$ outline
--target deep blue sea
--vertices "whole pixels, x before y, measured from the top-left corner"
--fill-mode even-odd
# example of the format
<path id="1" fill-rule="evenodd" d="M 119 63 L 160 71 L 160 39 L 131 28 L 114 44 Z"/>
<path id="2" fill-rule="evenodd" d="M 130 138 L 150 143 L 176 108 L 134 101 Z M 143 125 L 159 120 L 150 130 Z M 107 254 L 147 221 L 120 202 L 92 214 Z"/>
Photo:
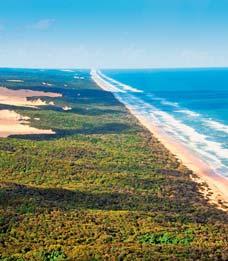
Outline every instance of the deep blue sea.
<path id="1" fill-rule="evenodd" d="M 118 94 L 122 100 L 132 104 L 137 105 L 138 110 L 146 114 L 151 116 L 151 121 L 155 121 L 165 132 L 186 145 L 190 149 L 196 153 L 215 170 L 222 175 L 228 177 L 228 68 L 226 69 L 165 69 L 131 70 L 103 70 L 98 73 L 104 80 L 110 83 L 120 90 Z"/>

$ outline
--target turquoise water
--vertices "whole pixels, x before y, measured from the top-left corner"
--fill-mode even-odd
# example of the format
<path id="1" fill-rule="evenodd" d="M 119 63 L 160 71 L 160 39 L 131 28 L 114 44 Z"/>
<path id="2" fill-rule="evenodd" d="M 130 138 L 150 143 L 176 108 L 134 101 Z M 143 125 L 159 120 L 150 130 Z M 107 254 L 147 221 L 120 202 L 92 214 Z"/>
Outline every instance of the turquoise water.
<path id="1" fill-rule="evenodd" d="M 159 69 L 155 70 L 103 70 L 99 73 L 100 77 L 120 90 L 116 95 L 124 102 L 137 106 L 137 110 L 146 115 L 167 133 L 186 145 L 197 154 L 215 170 L 222 175 L 228 177 L 228 69 Z"/>

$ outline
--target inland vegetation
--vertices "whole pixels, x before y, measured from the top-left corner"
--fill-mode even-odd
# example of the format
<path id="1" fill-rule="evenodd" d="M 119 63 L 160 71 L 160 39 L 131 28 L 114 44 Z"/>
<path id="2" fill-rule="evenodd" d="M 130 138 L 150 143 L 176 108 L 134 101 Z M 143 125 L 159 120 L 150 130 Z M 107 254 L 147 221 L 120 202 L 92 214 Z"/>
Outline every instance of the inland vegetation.
<path id="1" fill-rule="evenodd" d="M 0 69 L 0 86 L 15 90 L 20 89 L 58 93 L 62 95 L 54 98 L 40 97 L 46 104 L 37 108 L 0 104 L 0 110 L 12 110 L 24 117 L 29 117 L 31 126 L 38 129 L 53 130 L 53 134 L 12 135 L 6 138 L 0 138 L 0 260 L 9 261 L 41 260 L 45 261 L 68 260 L 228 260 L 228 214 L 209 202 L 203 195 L 202 190 L 206 189 L 206 185 L 198 184 L 191 180 L 192 172 L 186 168 L 172 155 L 146 130 L 128 112 L 122 104 L 117 101 L 111 93 L 101 90 L 91 79 L 89 71 L 80 71 Z M 54 99 L 54 105 L 48 103 Z"/>

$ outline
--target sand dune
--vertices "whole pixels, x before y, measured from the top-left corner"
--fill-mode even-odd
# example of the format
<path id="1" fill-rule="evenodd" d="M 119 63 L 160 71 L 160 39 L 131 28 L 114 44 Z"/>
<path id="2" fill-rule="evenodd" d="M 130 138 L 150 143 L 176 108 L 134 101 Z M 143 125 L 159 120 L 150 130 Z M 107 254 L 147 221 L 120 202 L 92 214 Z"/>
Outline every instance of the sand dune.
<path id="1" fill-rule="evenodd" d="M 43 130 L 32 127 L 29 126 L 29 117 L 24 117 L 17 113 L 13 111 L 7 110 L 0 110 L 0 137 L 7 137 L 11 135 L 20 134 L 52 134 L 56 133 L 51 130 Z"/>
<path id="2" fill-rule="evenodd" d="M 57 93 L 38 91 L 26 90 L 22 89 L 18 90 L 12 90 L 4 87 L 0 87 L 0 104 L 11 105 L 16 106 L 31 107 L 36 108 L 36 106 L 48 105 L 48 103 L 44 101 L 43 101 L 39 98 L 32 100 L 28 100 L 29 97 L 53 97 L 53 98 L 57 97 L 61 97 L 62 95 Z"/>
<path id="3" fill-rule="evenodd" d="M 0 104 L 16 106 L 20 106 L 33 108 L 37 108 L 37 106 L 48 105 L 54 105 L 54 102 L 52 101 L 48 103 L 40 98 L 36 98 L 32 100 L 27 99 L 30 97 L 61 97 L 62 95 L 57 93 L 37 91 L 27 90 L 22 89 L 18 90 L 14 90 L 3 87 L 0 87 Z M 7 137 L 11 135 L 19 134 L 54 134 L 53 130 L 43 130 L 34 128 L 29 126 L 29 117 L 24 117 L 17 113 L 11 110 L 0 110 L 0 137 Z"/>

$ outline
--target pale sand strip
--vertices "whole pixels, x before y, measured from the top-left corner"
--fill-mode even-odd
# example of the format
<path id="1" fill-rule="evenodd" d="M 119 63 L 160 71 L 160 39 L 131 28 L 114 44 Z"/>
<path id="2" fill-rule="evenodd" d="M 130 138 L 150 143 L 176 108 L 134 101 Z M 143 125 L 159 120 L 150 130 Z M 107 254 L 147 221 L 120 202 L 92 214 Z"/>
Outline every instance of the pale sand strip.
<path id="1" fill-rule="evenodd" d="M 11 105 L 16 106 L 31 107 L 36 108 L 36 106 L 47 105 L 49 105 L 44 100 L 43 102 L 40 98 L 32 100 L 29 100 L 26 98 L 31 97 L 50 97 L 54 98 L 56 97 L 60 97 L 63 95 L 56 93 L 39 91 L 25 90 L 24 89 L 16 90 L 9 89 L 4 87 L 0 87 L 0 104 Z M 52 103 L 50 105 L 54 105 L 53 104 L 53 101 Z"/>
<path id="2" fill-rule="evenodd" d="M 92 70 L 91 72 L 91 76 L 95 83 L 103 89 L 103 90 L 113 92 L 115 93 L 120 92 L 124 93 L 125 92 L 115 87 L 111 84 L 105 81 L 99 76 L 95 70 Z"/>
<path id="3" fill-rule="evenodd" d="M 195 154 L 191 151 L 185 146 L 178 142 L 150 121 L 149 122 L 147 118 L 140 114 L 132 106 L 125 104 L 126 108 L 138 119 L 140 123 L 150 131 L 165 147 L 180 159 L 183 164 L 191 170 L 198 175 L 201 180 L 202 181 L 194 179 L 195 181 L 200 183 L 205 182 L 208 184 L 209 188 L 213 191 L 213 195 L 209 196 L 210 201 L 217 204 L 219 201 L 223 201 L 224 205 L 228 205 L 228 179 L 217 174 L 204 162 Z M 208 191 L 204 191 L 206 197 L 207 192 Z"/>
<path id="4" fill-rule="evenodd" d="M 213 195 L 208 195 L 208 191 L 202 191 L 205 197 L 208 197 L 211 202 L 217 204 L 219 208 L 225 209 L 218 203 L 222 201 L 225 206 L 228 206 L 228 179 L 217 174 L 204 162 L 196 155 L 192 152 L 185 146 L 181 144 L 168 135 L 152 122 L 150 121 L 136 110 L 134 107 L 127 104 L 124 104 L 127 109 L 138 119 L 140 123 L 150 131 L 165 147 L 180 159 L 183 164 L 195 173 L 196 173 L 200 180 L 192 179 L 199 183 L 206 182 L 209 187 L 213 192 Z M 92 78 L 100 87 L 106 91 L 114 92 L 113 89 L 109 89 L 107 84 L 100 80 L 100 77 L 97 78 L 97 73 L 93 71 Z M 118 96 L 115 97 L 118 99 Z"/>
<path id="5" fill-rule="evenodd" d="M 55 132 L 51 130 L 45 130 L 37 129 L 28 125 L 29 123 L 29 117 L 24 117 L 13 111 L 7 110 L 0 110 L 0 137 L 6 138 L 7 137 L 11 135 L 33 134 L 55 134 Z"/>

